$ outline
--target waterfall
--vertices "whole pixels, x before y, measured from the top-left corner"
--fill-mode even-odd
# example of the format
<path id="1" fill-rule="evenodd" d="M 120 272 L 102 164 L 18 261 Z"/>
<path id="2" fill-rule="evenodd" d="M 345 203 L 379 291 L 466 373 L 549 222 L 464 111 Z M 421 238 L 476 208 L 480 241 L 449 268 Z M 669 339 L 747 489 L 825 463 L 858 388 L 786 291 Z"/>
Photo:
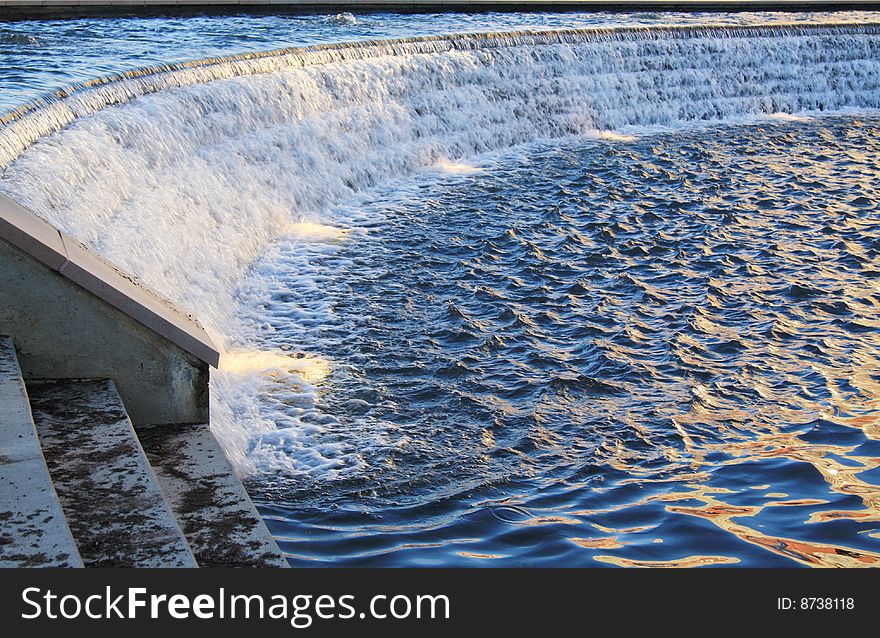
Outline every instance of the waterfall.
<path id="1" fill-rule="evenodd" d="M 832 54 L 834 38 L 852 39 L 880 34 L 880 24 L 817 24 L 781 24 L 744 26 L 726 25 L 704 26 L 629 26 L 542 31 L 466 34 L 309 46 L 207 59 L 146 68 L 105 76 L 63 88 L 22 106 L 0 118 L 0 125 L 7 125 L 0 135 L 0 166 L 6 166 L 37 139 L 55 133 L 79 118 L 150 93 L 237 77 L 280 72 L 309 67 L 384 58 L 521 47 L 546 47 L 593 48 L 594 71 L 637 73 L 654 69 L 659 57 L 669 57 L 659 68 L 673 71 L 691 68 L 685 55 L 699 53 L 693 63 L 710 62 L 712 53 L 723 55 L 741 51 L 748 56 L 733 66 L 748 68 L 762 48 L 772 48 L 776 40 L 785 39 L 805 58 L 788 60 L 792 66 L 841 62 L 869 62 L 877 48 L 866 39 L 861 47 L 846 46 L 840 57 Z M 642 58 L 641 64 L 618 65 L 620 57 L 631 55 Z M 813 59 L 808 50 L 816 47 Z M 552 52 L 546 62 L 552 62 Z"/>

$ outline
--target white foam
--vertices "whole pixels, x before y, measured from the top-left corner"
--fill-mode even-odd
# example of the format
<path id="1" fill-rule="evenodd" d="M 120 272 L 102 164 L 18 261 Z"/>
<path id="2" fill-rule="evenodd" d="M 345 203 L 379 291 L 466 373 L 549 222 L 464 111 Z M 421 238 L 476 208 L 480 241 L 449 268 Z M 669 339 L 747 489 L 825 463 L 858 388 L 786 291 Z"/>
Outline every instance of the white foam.
<path id="1" fill-rule="evenodd" d="M 486 169 L 460 161 L 454 161 L 442 160 L 434 166 L 440 172 L 453 175 L 469 175 L 484 173 Z"/>
<path id="2" fill-rule="evenodd" d="M 588 131 L 585 135 L 585 137 L 608 141 L 627 142 L 633 142 L 637 140 L 638 136 L 621 132 L 604 130 L 602 131 Z"/>
<path id="3" fill-rule="evenodd" d="M 789 113 L 781 112 L 771 113 L 766 116 L 767 119 L 772 119 L 785 121 L 800 122 L 808 122 L 813 120 L 814 118 L 803 115 L 798 115 Z"/>
<path id="4" fill-rule="evenodd" d="M 346 25 L 354 25 L 359 23 L 358 19 L 351 12 L 342 12 L 325 18 L 325 22 Z"/>
<path id="5" fill-rule="evenodd" d="M 329 225 L 312 222 L 295 222 L 289 226 L 287 230 L 290 234 L 303 239 L 310 239 L 316 241 L 328 241 L 332 242 L 339 241 L 347 237 L 348 230 Z"/>

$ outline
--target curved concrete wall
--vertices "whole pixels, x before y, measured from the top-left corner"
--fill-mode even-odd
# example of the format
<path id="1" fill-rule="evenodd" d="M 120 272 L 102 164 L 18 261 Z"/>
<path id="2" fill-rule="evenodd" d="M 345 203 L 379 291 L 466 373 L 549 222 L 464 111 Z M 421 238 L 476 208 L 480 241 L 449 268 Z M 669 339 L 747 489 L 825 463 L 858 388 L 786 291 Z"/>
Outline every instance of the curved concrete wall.
<path id="1" fill-rule="evenodd" d="M 22 373 L 26 380 L 52 378 L 109 378 L 114 380 L 134 424 L 155 424 L 208 422 L 209 367 L 218 365 L 220 353 L 208 335 L 193 317 L 141 285 L 6 196 L 0 195 L 0 334 L 11 334 L 18 348 Z"/>

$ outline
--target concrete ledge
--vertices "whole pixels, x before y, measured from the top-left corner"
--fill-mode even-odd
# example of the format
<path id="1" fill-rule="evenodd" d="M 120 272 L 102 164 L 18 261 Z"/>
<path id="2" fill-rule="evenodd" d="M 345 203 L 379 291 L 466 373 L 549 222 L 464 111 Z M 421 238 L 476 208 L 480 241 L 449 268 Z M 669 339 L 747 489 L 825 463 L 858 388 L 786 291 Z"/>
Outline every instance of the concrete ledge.
<path id="1" fill-rule="evenodd" d="M 209 367 L 219 363 L 219 352 L 198 322 L 190 315 L 178 309 L 26 209 L 0 195 L 0 334 L 11 334 L 18 348 L 18 359 L 25 380 L 91 378 L 113 378 L 134 424 L 203 422 L 209 419 Z"/>
<path id="2" fill-rule="evenodd" d="M 219 350 L 195 318 L 137 282 L 134 278 L 117 269 L 81 244 L 64 235 L 50 224 L 4 195 L 0 193 L 0 238 L 126 314 L 136 321 L 210 366 L 217 367 L 220 359 Z"/>

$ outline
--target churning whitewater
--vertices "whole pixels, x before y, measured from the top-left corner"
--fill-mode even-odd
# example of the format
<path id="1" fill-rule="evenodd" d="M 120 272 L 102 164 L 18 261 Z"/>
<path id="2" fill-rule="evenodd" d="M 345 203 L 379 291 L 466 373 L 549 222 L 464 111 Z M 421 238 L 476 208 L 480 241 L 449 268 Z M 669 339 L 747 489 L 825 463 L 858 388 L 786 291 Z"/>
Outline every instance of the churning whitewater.
<path id="1" fill-rule="evenodd" d="M 737 26 L 627 27 L 455 35 L 305 47 L 149 69 L 77 85 L 20 108 L 0 127 L 0 189 L 197 316 L 224 350 L 223 364 L 212 376 L 212 427 L 240 471 L 251 478 L 277 533 L 293 538 L 315 532 L 327 542 L 319 550 L 295 543 L 304 563 L 343 555 L 360 564 L 430 540 L 400 532 L 433 530 L 447 549 L 436 560 L 530 560 L 543 542 L 507 526 L 571 525 L 610 530 L 598 540 L 582 529 L 564 533 L 569 543 L 540 557 L 571 562 L 570 552 L 611 563 L 637 527 L 655 530 L 700 513 L 658 519 L 655 512 L 615 534 L 612 522 L 594 525 L 568 489 L 557 493 L 544 481 L 554 479 L 587 490 L 632 490 L 638 481 L 688 485 L 686 502 L 718 509 L 722 491 L 758 487 L 782 501 L 771 471 L 760 481 L 709 488 L 714 447 L 728 435 L 741 444 L 759 429 L 749 416 L 756 400 L 792 409 L 761 365 L 760 338 L 746 345 L 710 313 L 730 302 L 718 280 L 757 236 L 771 243 L 790 230 L 778 217 L 732 236 L 717 263 L 705 238 L 735 222 L 730 218 L 694 219 L 724 199 L 725 179 L 744 189 L 728 202 L 734 217 L 797 204 L 791 224 L 808 220 L 825 178 L 770 196 L 787 152 L 776 136 L 805 141 L 803 166 L 819 171 L 824 145 L 835 146 L 827 161 L 852 161 L 824 182 L 845 192 L 849 181 L 869 190 L 844 213 L 858 222 L 864 247 L 857 276 L 868 291 L 853 325 L 869 327 L 842 345 L 861 362 L 877 362 L 876 293 L 868 283 L 877 258 L 876 188 L 863 185 L 876 154 L 874 109 L 880 108 L 880 23 Z M 624 352 L 636 342 L 649 349 L 678 338 L 674 316 L 694 306 L 696 328 L 728 336 L 716 352 L 686 354 L 700 337 L 685 336 L 678 357 L 641 367 Z M 677 542 L 667 549 L 685 564 L 750 562 L 756 544 L 766 555 L 774 537 L 751 538 L 727 519 L 708 521 L 740 540 L 686 557 Z M 686 300 L 663 290 L 674 273 L 709 283 Z M 873 528 L 861 527 L 849 544 L 870 560 L 880 557 Z M 712 418 L 670 417 L 666 401 L 699 402 Z M 751 387 L 749 397 L 712 383 L 716 364 Z M 581 311 L 555 302 L 592 295 L 602 302 L 588 306 L 600 324 L 584 326 Z M 743 281 L 792 266 L 765 255 Z M 756 329 L 772 293 L 755 293 L 756 310 L 738 329 Z M 649 314 L 644 299 L 678 309 L 628 320 L 624 306 Z M 877 388 L 873 376 L 859 386 L 864 415 Z M 624 272 L 643 257 L 661 272 Z M 674 207 L 672 182 L 695 198 Z M 876 504 L 866 502 L 862 525 L 879 520 Z M 375 539 L 375 552 L 351 549 L 366 534 Z M 675 246 L 671 256 L 653 244 L 655 231 Z M 635 232 L 650 215 L 661 221 L 649 234 Z M 587 467 L 603 468 L 602 486 L 584 475 Z M 808 333 L 802 316 L 781 330 Z M 465 223 L 494 206 L 482 227 Z M 609 269 L 625 279 L 596 284 Z M 796 296 L 817 296 L 806 281 Z M 481 298 L 486 306 L 471 306 L 462 296 Z M 753 182 L 743 178 L 754 154 Z M 558 187 L 541 179 L 556 174 Z"/>

